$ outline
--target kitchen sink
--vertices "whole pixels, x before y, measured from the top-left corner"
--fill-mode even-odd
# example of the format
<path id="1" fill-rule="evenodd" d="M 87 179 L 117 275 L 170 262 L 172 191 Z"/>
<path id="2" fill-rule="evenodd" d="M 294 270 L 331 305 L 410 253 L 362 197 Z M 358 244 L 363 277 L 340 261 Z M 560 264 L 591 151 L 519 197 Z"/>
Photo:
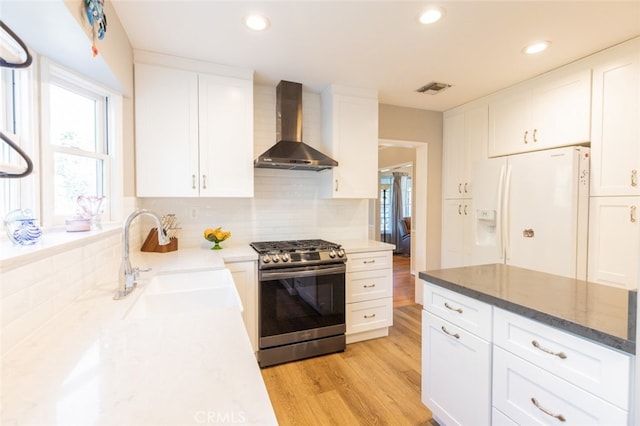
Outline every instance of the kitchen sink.
<path id="1" fill-rule="evenodd" d="M 160 273 L 154 276 L 144 290 L 145 294 L 154 294 L 169 293 L 191 291 L 232 286 L 236 288 L 230 272 L 227 268 L 218 270 L 190 271 L 166 273 Z"/>
<path id="2" fill-rule="evenodd" d="M 219 309 L 235 309 L 242 313 L 243 307 L 230 272 L 226 269 L 221 270 L 181 272 L 157 275 L 143 288 L 139 297 L 125 315 L 125 318 L 141 318 L 196 313 Z"/>

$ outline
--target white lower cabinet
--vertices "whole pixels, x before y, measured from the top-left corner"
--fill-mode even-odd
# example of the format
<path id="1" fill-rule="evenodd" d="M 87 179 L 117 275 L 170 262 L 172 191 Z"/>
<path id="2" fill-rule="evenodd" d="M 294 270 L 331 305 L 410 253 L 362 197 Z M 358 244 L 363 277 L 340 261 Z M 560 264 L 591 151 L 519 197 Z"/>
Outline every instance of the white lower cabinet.
<path id="1" fill-rule="evenodd" d="M 522 425 L 545 424 L 580 425 L 627 425 L 629 413 L 613 405 L 537 366 L 494 345 L 493 392 L 493 403 L 495 408 L 503 413 L 515 422 Z"/>
<path id="2" fill-rule="evenodd" d="M 346 343 L 352 343 L 378 337 L 388 336 L 388 327 L 393 324 L 393 278 L 392 251 L 378 251 L 374 252 L 348 253 L 346 283 Z"/>
<path id="3" fill-rule="evenodd" d="M 634 360 L 633 356 L 568 332 L 502 309 L 425 281 L 422 321 L 422 401 L 433 413 L 435 419 L 442 425 L 525 425 L 545 424 L 560 425 L 627 425 L 632 423 L 630 395 L 634 386 L 632 377 Z"/>
<path id="4" fill-rule="evenodd" d="M 503 413 L 498 410 L 494 407 L 492 410 L 492 423 L 490 423 L 494 426 L 517 426 L 517 424 Z"/>
<path id="5" fill-rule="evenodd" d="M 639 221 L 640 197 L 591 197 L 589 213 L 588 272 L 588 281 L 629 289 L 636 289 L 638 285 L 638 260 L 640 256 L 640 225 Z"/>
<path id="6" fill-rule="evenodd" d="M 493 344 L 548 371 L 552 374 L 573 384 L 598 397 L 606 400 L 625 410 L 629 410 L 629 400 L 631 356 L 560 330 L 498 308 L 494 308 L 493 317 Z M 494 362 L 494 368 L 499 366 Z"/>
<path id="7" fill-rule="evenodd" d="M 237 290 L 239 294 L 243 307 L 242 315 L 248 337 L 255 352 L 258 348 L 258 321 L 257 314 L 258 310 L 257 303 L 258 294 L 257 296 L 258 286 L 256 273 L 257 269 L 256 261 L 241 262 L 226 263 L 226 267 L 230 270 Z"/>
<path id="8" fill-rule="evenodd" d="M 490 425 L 491 405 L 491 343 L 427 311 L 422 311 L 422 401 L 432 412 L 435 419 L 442 425 Z"/>

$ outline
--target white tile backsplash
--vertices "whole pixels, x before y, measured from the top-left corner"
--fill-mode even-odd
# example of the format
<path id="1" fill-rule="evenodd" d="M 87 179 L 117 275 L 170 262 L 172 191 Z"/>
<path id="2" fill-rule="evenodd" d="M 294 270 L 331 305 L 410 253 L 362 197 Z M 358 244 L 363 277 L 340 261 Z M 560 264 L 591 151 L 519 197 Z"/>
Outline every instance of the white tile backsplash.
<path id="1" fill-rule="evenodd" d="M 2 270 L 0 285 L 0 304 L 2 311 L 0 318 L 0 353 L 4 354 L 24 338 L 64 309 L 91 286 L 107 282 L 113 281 L 115 292 L 121 251 L 121 238 L 119 234 L 92 241 L 83 246 L 61 249 L 34 262 Z M 140 238 L 132 237 L 133 245 Z"/>

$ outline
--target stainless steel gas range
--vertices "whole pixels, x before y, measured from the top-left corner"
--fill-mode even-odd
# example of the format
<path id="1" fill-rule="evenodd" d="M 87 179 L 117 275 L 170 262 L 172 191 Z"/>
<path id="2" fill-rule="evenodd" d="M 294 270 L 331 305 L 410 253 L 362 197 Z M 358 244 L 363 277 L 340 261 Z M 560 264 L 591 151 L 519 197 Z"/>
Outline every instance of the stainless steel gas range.
<path id="1" fill-rule="evenodd" d="M 345 276 L 347 256 L 341 245 L 318 239 L 261 242 L 251 243 L 251 247 L 259 253 L 258 274 L 258 329 L 259 337 L 258 362 L 261 368 L 286 362 L 345 350 Z"/>

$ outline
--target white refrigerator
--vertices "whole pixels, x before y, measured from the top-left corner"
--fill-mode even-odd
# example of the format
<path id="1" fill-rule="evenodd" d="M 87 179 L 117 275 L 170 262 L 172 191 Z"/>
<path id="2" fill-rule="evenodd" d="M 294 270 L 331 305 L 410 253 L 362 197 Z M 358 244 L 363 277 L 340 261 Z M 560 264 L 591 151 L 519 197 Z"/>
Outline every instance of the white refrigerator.
<path id="1" fill-rule="evenodd" d="M 589 148 L 572 146 L 495 158 L 474 163 L 472 171 L 473 179 L 472 212 L 472 239 L 471 260 L 473 264 L 502 263 L 573 278 L 586 279 L 589 184 Z"/>

